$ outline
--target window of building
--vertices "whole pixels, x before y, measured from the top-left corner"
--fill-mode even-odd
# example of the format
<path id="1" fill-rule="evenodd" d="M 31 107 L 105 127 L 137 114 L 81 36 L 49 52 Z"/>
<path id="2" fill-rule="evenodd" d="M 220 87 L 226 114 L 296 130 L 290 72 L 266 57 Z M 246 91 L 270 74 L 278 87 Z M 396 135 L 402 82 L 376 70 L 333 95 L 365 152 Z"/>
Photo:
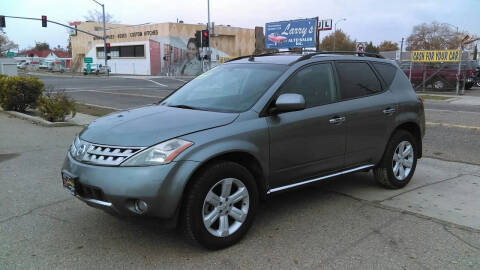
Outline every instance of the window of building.
<path id="1" fill-rule="evenodd" d="M 102 31 L 103 29 L 103 27 L 95 26 L 94 29 L 94 31 Z"/>
<path id="2" fill-rule="evenodd" d="M 111 47 L 110 54 L 111 57 L 121 58 L 124 57 L 144 57 L 145 55 L 144 49 L 144 45 L 134 45 L 132 46 L 115 46 Z M 102 47 L 97 47 L 97 57 L 104 57 L 104 48 Z"/>
<path id="3" fill-rule="evenodd" d="M 300 70 L 283 85 L 280 89 L 279 94 L 288 93 L 296 93 L 304 96 L 307 108 L 318 106 L 334 102 L 337 99 L 336 90 L 332 68 L 330 64 L 325 63 L 323 64 L 318 64 L 309 66 Z"/>
<path id="4" fill-rule="evenodd" d="M 337 62 L 336 66 L 339 79 L 340 89 L 341 95 L 343 100 L 365 96 L 374 94 L 382 91 L 381 85 L 378 79 L 369 65 L 365 62 Z"/>

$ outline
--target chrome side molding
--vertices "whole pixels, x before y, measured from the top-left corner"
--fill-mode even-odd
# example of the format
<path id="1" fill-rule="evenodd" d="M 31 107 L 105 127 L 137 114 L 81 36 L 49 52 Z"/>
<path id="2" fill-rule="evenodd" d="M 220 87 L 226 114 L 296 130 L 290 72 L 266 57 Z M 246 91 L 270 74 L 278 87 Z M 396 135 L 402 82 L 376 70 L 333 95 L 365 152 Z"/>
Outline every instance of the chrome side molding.
<path id="1" fill-rule="evenodd" d="M 270 189 L 267 192 L 267 194 L 271 194 L 271 193 L 279 191 L 284 190 L 303 185 L 319 181 L 333 177 L 353 172 L 369 168 L 374 167 L 374 164 L 367 164 L 369 165 L 364 165 L 359 167 L 343 171 L 328 175 L 308 180 L 292 184 Z"/>
<path id="2" fill-rule="evenodd" d="M 105 207 L 112 207 L 112 203 L 98 200 L 94 199 L 84 198 L 82 197 L 77 195 L 76 197 L 82 201 L 84 202 L 93 204 Z"/>

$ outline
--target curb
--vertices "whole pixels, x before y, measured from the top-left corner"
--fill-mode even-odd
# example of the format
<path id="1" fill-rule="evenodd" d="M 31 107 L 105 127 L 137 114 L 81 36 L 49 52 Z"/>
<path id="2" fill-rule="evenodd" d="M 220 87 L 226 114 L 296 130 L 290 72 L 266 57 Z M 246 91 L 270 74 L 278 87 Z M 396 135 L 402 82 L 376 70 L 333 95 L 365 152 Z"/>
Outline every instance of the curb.
<path id="1" fill-rule="evenodd" d="M 78 126 L 80 125 L 74 123 L 68 122 L 51 122 L 43 119 L 39 117 L 32 116 L 22 113 L 14 111 L 10 111 L 0 110 L 0 112 L 2 112 L 11 116 L 32 122 L 40 125 L 46 127 L 57 127 L 74 126 Z"/>

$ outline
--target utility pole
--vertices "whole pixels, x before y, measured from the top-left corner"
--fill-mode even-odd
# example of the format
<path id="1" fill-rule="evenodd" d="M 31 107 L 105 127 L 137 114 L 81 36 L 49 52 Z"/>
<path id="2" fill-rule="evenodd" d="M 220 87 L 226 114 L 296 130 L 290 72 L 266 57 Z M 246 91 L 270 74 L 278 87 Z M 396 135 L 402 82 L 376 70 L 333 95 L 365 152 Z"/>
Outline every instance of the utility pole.
<path id="1" fill-rule="evenodd" d="M 402 56 L 403 52 L 403 46 L 404 40 L 403 36 L 401 41 L 400 56 L 400 61 L 402 61 L 403 57 L 402 59 L 403 54 Z"/>
<path id="2" fill-rule="evenodd" d="M 102 7 L 103 21 L 103 32 L 104 50 L 104 58 L 105 62 L 104 63 L 107 76 L 109 76 L 108 62 L 107 57 L 106 34 L 106 30 L 105 13 L 105 9 L 104 4 L 102 4 L 96 1 L 96 0 L 92 0 L 96 3 Z"/>

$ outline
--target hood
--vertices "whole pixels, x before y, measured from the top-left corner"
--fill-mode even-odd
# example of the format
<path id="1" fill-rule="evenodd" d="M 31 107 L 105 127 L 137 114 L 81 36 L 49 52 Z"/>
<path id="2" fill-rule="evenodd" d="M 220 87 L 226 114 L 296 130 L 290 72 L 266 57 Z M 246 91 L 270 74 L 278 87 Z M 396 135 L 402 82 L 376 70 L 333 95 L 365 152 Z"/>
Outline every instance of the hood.
<path id="1" fill-rule="evenodd" d="M 172 138 L 199 131 L 229 124 L 237 118 L 238 113 L 225 113 L 195 110 L 176 108 L 158 105 L 143 107 L 111 114 L 97 119 L 81 132 L 80 139 L 93 143 L 116 146 L 139 146 L 144 147 L 153 145 Z"/>

